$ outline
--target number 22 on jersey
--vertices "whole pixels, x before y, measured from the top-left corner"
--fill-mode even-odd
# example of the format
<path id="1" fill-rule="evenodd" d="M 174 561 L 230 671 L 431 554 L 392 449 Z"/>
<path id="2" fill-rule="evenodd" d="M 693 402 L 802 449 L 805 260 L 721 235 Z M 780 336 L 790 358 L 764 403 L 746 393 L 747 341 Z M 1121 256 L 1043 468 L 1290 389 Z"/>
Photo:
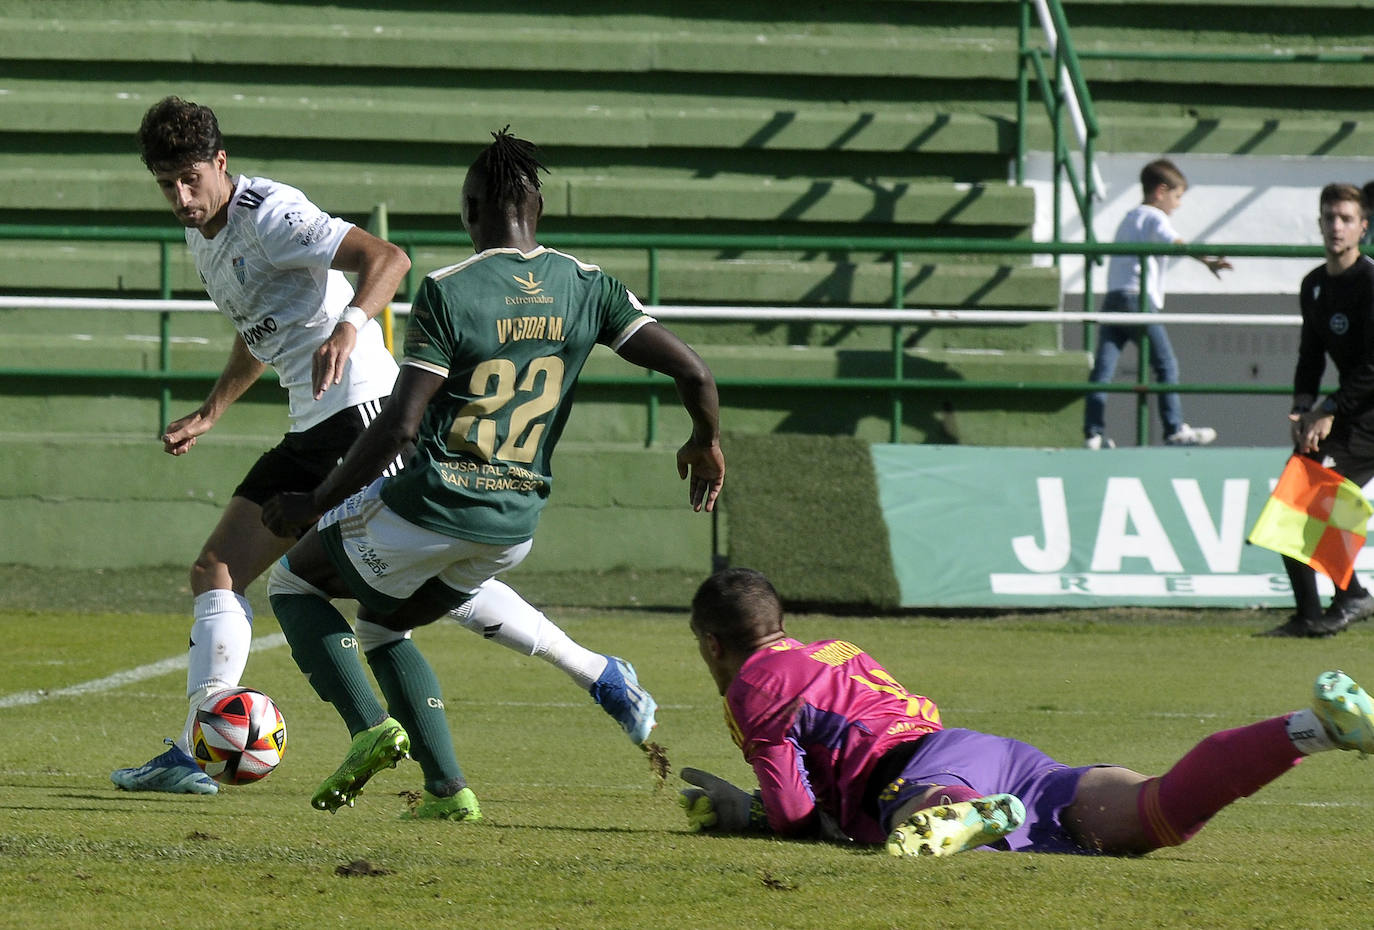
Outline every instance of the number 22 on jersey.
<path id="1" fill-rule="evenodd" d="M 460 409 L 449 432 L 446 445 L 452 453 L 468 453 L 488 463 L 494 459 L 523 464 L 534 462 L 546 424 L 540 420 L 559 406 L 565 368 L 563 360 L 555 355 L 532 359 L 522 380 L 514 362 L 503 358 L 492 359 L 475 366 L 469 384 L 469 392 L 476 397 Z M 501 427 L 502 421 L 506 422 L 505 431 Z"/>

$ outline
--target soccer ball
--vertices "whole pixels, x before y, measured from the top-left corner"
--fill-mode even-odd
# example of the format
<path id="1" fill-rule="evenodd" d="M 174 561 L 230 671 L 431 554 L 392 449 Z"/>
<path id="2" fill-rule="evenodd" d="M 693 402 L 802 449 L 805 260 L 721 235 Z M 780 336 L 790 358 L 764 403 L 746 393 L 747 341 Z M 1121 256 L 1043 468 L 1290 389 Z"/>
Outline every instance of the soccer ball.
<path id="1" fill-rule="evenodd" d="M 199 767 L 218 783 L 229 785 L 239 785 L 258 781 L 271 773 L 281 760 L 286 742 L 286 730 L 281 712 L 267 695 L 249 688 L 231 688 L 212 693 L 198 705 L 191 733 L 192 755 Z"/>

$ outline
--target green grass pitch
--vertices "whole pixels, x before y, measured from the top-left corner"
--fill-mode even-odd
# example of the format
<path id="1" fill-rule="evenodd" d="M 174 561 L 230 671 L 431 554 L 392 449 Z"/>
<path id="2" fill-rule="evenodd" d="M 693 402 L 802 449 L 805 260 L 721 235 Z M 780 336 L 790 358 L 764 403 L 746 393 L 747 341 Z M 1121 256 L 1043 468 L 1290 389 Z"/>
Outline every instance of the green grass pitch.
<path id="1" fill-rule="evenodd" d="M 972 853 L 945 860 L 901 861 L 861 848 L 688 834 L 675 801 L 677 777 L 661 784 L 616 726 L 559 672 L 444 623 L 416 634 L 440 674 L 460 756 L 487 819 L 482 824 L 402 823 L 403 793 L 421 788 L 413 761 L 375 777 L 354 807 L 332 815 L 310 809 L 309 793 L 343 756 L 347 735 L 332 709 L 316 700 L 283 645 L 253 654 L 244 682 L 277 698 L 289 726 L 286 760 L 266 781 L 209 798 L 119 792 L 108 781 L 109 770 L 149 759 L 182 720 L 184 670 L 175 668 L 141 678 L 125 674 L 179 654 L 190 622 L 181 615 L 0 608 L 0 927 L 247 927 L 718 928 L 1278 928 L 1361 926 L 1374 905 L 1374 766 L 1344 752 L 1312 758 L 1264 791 L 1225 810 L 1191 843 L 1136 859 Z M 1326 642 L 1273 641 L 1250 636 L 1280 618 L 1275 613 L 1142 611 L 967 617 L 794 617 L 789 631 L 800 638 L 845 636 L 873 652 L 908 688 L 935 698 L 946 722 L 1029 739 L 1066 763 L 1115 762 L 1158 773 L 1207 733 L 1303 706 L 1316 673 L 1335 666 L 1374 684 L 1374 628 L 1364 625 Z M 629 657 L 662 706 L 655 738 L 675 769 L 691 764 L 753 786 L 722 724 L 719 702 L 679 612 L 548 611 L 584 644 Z M 265 609 L 255 624 L 260 639 L 279 632 Z"/>

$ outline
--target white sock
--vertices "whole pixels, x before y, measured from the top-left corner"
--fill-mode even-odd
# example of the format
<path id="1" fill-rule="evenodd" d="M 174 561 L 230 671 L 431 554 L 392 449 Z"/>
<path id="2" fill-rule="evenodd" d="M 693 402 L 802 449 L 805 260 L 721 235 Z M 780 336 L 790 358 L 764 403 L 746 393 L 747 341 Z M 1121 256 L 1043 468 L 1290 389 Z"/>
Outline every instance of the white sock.
<path id="1" fill-rule="evenodd" d="M 1305 755 L 1310 755 L 1318 752 L 1335 749 L 1335 745 L 1320 719 L 1313 710 L 1309 708 L 1294 712 L 1286 722 L 1288 736 L 1297 750 Z"/>
<path id="2" fill-rule="evenodd" d="M 524 655 L 539 657 L 565 672 L 584 689 L 589 689 L 608 665 L 608 657 L 582 647 L 505 583 L 492 579 L 482 584 L 471 599 L 449 614 L 466 629 Z"/>
<path id="3" fill-rule="evenodd" d="M 215 589 L 196 596 L 193 609 L 194 618 L 188 655 L 187 694 L 189 705 L 186 723 L 177 744 L 184 751 L 190 752 L 190 736 L 196 706 L 212 692 L 238 686 L 247 661 L 252 640 L 252 610 L 248 600 L 230 590 Z"/>

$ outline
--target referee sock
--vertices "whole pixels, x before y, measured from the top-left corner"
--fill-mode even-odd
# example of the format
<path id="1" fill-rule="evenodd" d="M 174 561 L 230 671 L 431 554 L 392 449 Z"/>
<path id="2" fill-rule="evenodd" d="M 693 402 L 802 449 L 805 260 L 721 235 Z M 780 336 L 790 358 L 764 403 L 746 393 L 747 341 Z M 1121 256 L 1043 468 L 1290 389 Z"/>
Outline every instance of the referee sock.
<path id="1" fill-rule="evenodd" d="M 482 584 L 467 602 L 450 612 L 450 616 L 467 629 L 523 655 L 539 657 L 566 673 L 584 690 L 590 690 L 608 664 L 607 656 L 589 650 L 574 641 L 559 627 L 507 585 L 491 578 Z"/>
<path id="2" fill-rule="evenodd" d="M 346 724 L 351 736 L 379 723 L 387 717 L 387 712 L 372 689 L 358 654 L 357 638 L 342 614 L 323 598 L 314 595 L 274 593 L 270 597 L 270 603 L 291 648 L 293 658 L 319 696 L 334 706 Z"/>
<path id="3" fill-rule="evenodd" d="M 1212 734 L 1203 740 L 1163 775 L 1145 782 L 1137 798 L 1137 808 L 1143 830 L 1155 848 L 1178 845 L 1195 835 L 1215 813 L 1238 799 L 1248 796 L 1291 769 L 1302 757 L 1289 733 L 1289 714 L 1241 727 Z"/>
<path id="4" fill-rule="evenodd" d="M 402 637 L 367 651 L 366 658 L 386 699 L 392 715 L 406 730 L 411 739 L 411 754 L 423 769 L 426 790 L 438 797 L 452 796 L 467 784 L 457 760 L 437 678 L 428 662 L 412 640 Z"/>

